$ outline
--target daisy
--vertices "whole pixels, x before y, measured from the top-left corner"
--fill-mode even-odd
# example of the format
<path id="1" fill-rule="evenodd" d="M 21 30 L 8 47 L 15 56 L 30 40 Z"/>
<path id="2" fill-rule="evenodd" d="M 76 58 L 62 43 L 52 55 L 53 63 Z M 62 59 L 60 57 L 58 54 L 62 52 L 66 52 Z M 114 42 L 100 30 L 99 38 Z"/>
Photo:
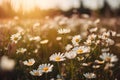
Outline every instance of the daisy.
<path id="1" fill-rule="evenodd" d="M 93 42 L 89 39 L 87 39 L 86 42 L 83 43 L 86 45 L 91 45 L 92 43 Z"/>
<path id="2" fill-rule="evenodd" d="M 52 54 L 49 59 L 51 60 L 49 61 L 54 61 L 58 62 L 66 60 L 65 59 L 65 55 L 64 54 L 59 52 L 59 53 Z"/>
<path id="3" fill-rule="evenodd" d="M 17 55 L 19 53 L 24 53 L 28 50 L 24 48 L 21 48 L 17 49 L 17 53 L 16 51 Z"/>
<path id="4" fill-rule="evenodd" d="M 106 61 L 95 60 L 95 63 L 102 64 Z"/>
<path id="5" fill-rule="evenodd" d="M 56 37 L 56 40 L 59 41 L 63 38 L 62 37 L 58 37 L 60 36 Z"/>
<path id="6" fill-rule="evenodd" d="M 80 41 L 81 41 L 81 36 L 79 35 L 77 35 L 72 38 L 72 42 L 74 46 L 78 46 Z"/>
<path id="7" fill-rule="evenodd" d="M 110 32 L 108 30 L 107 32 L 103 32 L 102 35 L 101 35 L 98 37 L 104 40 L 108 39 L 110 36 Z"/>
<path id="8" fill-rule="evenodd" d="M 41 76 L 43 74 L 42 71 L 38 70 L 32 70 L 34 71 L 30 71 L 30 74 L 34 76 Z"/>
<path id="9" fill-rule="evenodd" d="M 69 29 L 62 28 L 64 29 L 59 29 L 57 32 L 60 34 L 66 34 L 71 32 L 71 30 Z"/>
<path id="10" fill-rule="evenodd" d="M 95 40 L 97 36 L 98 35 L 92 34 L 88 36 L 88 39 L 91 40 Z"/>
<path id="11" fill-rule="evenodd" d="M 94 65 L 91 67 L 95 69 L 100 68 L 100 65 Z"/>
<path id="12" fill-rule="evenodd" d="M 15 60 L 8 58 L 8 56 L 2 56 L 0 62 L 0 68 L 3 70 L 8 70 L 9 71 L 14 69 L 15 65 Z"/>
<path id="13" fill-rule="evenodd" d="M 96 74 L 92 73 L 88 73 L 90 72 L 83 74 L 87 79 L 89 79 L 96 78 Z"/>
<path id="14" fill-rule="evenodd" d="M 28 66 L 32 66 L 35 62 L 35 60 L 33 59 L 28 59 L 28 61 L 23 61 L 23 64 Z"/>
<path id="15" fill-rule="evenodd" d="M 73 48 L 74 52 L 75 50 L 77 54 L 81 54 L 90 52 L 90 47 L 84 46 L 79 46 L 81 47 L 77 47 Z"/>
<path id="16" fill-rule="evenodd" d="M 97 27 L 89 29 L 90 32 L 92 33 L 97 31 L 99 29 Z"/>
<path id="17" fill-rule="evenodd" d="M 104 66 L 104 70 L 106 70 L 112 67 L 114 67 L 114 64 L 112 63 L 106 63 L 105 68 Z"/>
<path id="18" fill-rule="evenodd" d="M 47 44 L 49 40 L 45 39 L 47 40 L 44 40 L 40 41 L 40 44 Z"/>
<path id="19" fill-rule="evenodd" d="M 77 56 L 76 52 L 71 50 L 71 51 L 65 53 L 65 56 L 69 59 L 73 59 Z"/>
<path id="20" fill-rule="evenodd" d="M 100 50 L 103 52 L 107 52 L 111 49 L 109 48 L 104 48 Z"/>
<path id="21" fill-rule="evenodd" d="M 38 42 L 42 39 L 38 36 L 34 36 L 36 37 L 30 37 L 29 39 L 30 41 L 34 41 Z"/>
<path id="22" fill-rule="evenodd" d="M 71 44 L 67 44 L 65 48 L 66 51 L 69 51 L 73 46 Z"/>
<path id="23" fill-rule="evenodd" d="M 47 73 L 52 71 L 53 67 L 53 65 L 49 64 L 41 64 L 40 66 L 39 64 L 38 70 L 42 70 L 40 71 Z"/>
<path id="24" fill-rule="evenodd" d="M 19 33 L 15 33 L 17 34 L 13 34 L 10 38 L 12 42 L 17 43 L 21 38 L 21 34 Z"/>
<path id="25" fill-rule="evenodd" d="M 105 61 L 108 62 L 117 62 L 118 60 L 117 56 L 114 55 L 109 53 L 102 53 L 104 54 L 100 55 L 100 58 Z"/>

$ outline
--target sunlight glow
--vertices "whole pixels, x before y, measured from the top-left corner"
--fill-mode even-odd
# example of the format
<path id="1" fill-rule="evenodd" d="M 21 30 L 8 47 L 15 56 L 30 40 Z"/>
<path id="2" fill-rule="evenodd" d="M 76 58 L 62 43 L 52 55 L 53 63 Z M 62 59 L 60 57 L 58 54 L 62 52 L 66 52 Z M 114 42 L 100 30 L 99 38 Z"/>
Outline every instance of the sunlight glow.
<path id="1" fill-rule="evenodd" d="M 53 1 L 49 0 L 10 0 L 10 3 L 13 9 L 17 12 L 19 11 L 28 12 L 35 9 L 36 8 L 38 8 L 42 10 L 55 9 L 60 9 L 64 11 L 70 10 L 72 8 L 79 8 L 80 6 L 80 0 L 51 0 Z"/>

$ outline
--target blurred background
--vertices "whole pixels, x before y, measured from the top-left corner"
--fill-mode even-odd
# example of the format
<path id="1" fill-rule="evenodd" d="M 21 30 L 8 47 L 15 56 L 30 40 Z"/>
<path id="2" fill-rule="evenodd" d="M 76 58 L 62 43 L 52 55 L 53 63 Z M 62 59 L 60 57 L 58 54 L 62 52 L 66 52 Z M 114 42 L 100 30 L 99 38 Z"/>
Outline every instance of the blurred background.
<path id="1" fill-rule="evenodd" d="M 89 14 L 91 16 L 96 17 L 100 16 L 98 17 L 119 17 L 120 15 L 120 0 L 51 0 L 53 1 L 49 0 L 0 0 L 0 18 L 11 18 L 15 16 L 19 16 L 21 18 L 42 18 L 48 15 L 52 17 L 56 15 L 62 14 L 68 16 L 72 15 L 73 13 L 78 14 Z"/>

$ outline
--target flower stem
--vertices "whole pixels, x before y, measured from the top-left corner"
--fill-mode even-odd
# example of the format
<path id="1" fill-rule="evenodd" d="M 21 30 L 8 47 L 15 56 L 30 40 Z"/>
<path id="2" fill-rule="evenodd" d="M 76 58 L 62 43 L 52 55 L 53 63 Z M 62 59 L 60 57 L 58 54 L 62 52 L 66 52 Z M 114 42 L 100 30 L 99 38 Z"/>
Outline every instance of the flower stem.
<path id="1" fill-rule="evenodd" d="M 59 62 L 57 62 L 59 74 L 61 75 L 60 67 Z"/>
<path id="2" fill-rule="evenodd" d="M 71 80 L 73 80 L 73 71 L 74 67 L 73 62 L 71 59 Z"/>
<path id="3" fill-rule="evenodd" d="M 47 72 L 45 75 L 45 79 L 47 80 Z"/>

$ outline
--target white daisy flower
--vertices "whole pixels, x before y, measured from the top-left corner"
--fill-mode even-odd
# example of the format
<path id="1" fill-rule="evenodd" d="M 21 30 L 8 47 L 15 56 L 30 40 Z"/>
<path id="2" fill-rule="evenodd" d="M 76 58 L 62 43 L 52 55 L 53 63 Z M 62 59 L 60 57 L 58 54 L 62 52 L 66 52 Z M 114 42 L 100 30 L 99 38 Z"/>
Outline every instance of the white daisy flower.
<path id="1" fill-rule="evenodd" d="M 81 36 L 80 35 L 76 35 L 72 38 L 72 42 L 74 46 L 78 46 L 80 41 L 81 41 Z"/>
<path id="2" fill-rule="evenodd" d="M 53 67 L 53 65 L 49 64 L 41 64 L 40 66 L 39 64 L 38 70 L 42 70 L 40 71 L 47 73 L 52 71 Z"/>
<path id="3" fill-rule="evenodd" d="M 30 37 L 29 40 L 32 41 L 36 41 L 37 42 L 41 40 L 42 39 L 38 36 L 34 36 L 36 37 Z"/>
<path id="4" fill-rule="evenodd" d="M 71 44 L 67 44 L 65 48 L 66 51 L 69 51 L 73 46 Z"/>
<path id="5" fill-rule="evenodd" d="M 90 72 L 83 74 L 87 79 L 91 79 L 96 78 L 96 74 L 92 73 L 88 73 Z"/>
<path id="6" fill-rule="evenodd" d="M 114 64 L 112 63 L 106 63 L 105 68 L 104 66 L 104 70 L 106 70 L 112 67 L 114 67 Z"/>
<path id="7" fill-rule="evenodd" d="M 107 52 L 111 49 L 109 48 L 104 48 L 100 50 L 103 52 Z"/>
<path id="8" fill-rule="evenodd" d="M 97 27 L 89 29 L 90 32 L 92 33 L 97 31 L 99 29 Z"/>
<path id="9" fill-rule="evenodd" d="M 100 64 L 102 64 L 106 61 L 95 60 L 95 63 Z"/>
<path id="10" fill-rule="evenodd" d="M 100 58 L 105 61 L 110 62 L 117 62 L 118 60 L 117 56 L 109 53 L 102 53 L 104 54 L 100 55 Z"/>
<path id="11" fill-rule="evenodd" d="M 71 30 L 69 29 L 62 28 L 64 29 L 59 29 L 57 32 L 60 34 L 66 34 L 71 32 Z"/>
<path id="12" fill-rule="evenodd" d="M 46 39 L 47 40 L 44 40 L 40 41 L 40 44 L 46 44 L 50 41 Z"/>
<path id="13" fill-rule="evenodd" d="M 86 42 L 83 43 L 86 45 L 91 45 L 92 44 L 92 40 L 88 39 L 87 38 Z"/>
<path id="14" fill-rule="evenodd" d="M 34 76 L 41 76 L 43 74 L 41 70 L 32 70 L 34 71 L 30 71 L 30 74 Z"/>
<path id="15" fill-rule="evenodd" d="M 64 53 L 59 53 L 61 52 L 53 54 L 52 54 L 49 59 L 51 60 L 49 61 L 54 61 L 58 62 L 63 61 L 65 60 L 65 56 Z"/>
<path id="16" fill-rule="evenodd" d="M 33 59 L 28 59 L 28 61 L 23 61 L 23 64 L 28 66 L 32 66 L 35 62 L 35 60 Z"/>
<path id="17" fill-rule="evenodd" d="M 95 69 L 100 68 L 100 65 L 94 65 L 91 67 Z"/>
<path id="18" fill-rule="evenodd" d="M 118 34 L 114 31 L 110 30 L 112 36 L 116 36 Z"/>
<path id="19" fill-rule="evenodd" d="M 65 53 L 65 56 L 69 59 L 73 59 L 77 56 L 76 52 L 71 50 L 71 51 Z"/>
<path id="20" fill-rule="evenodd" d="M 77 54 L 89 53 L 90 51 L 90 47 L 86 46 L 79 46 L 81 47 L 77 47 L 73 48 L 73 51 L 76 51 Z"/>
<path id="21" fill-rule="evenodd" d="M 103 32 L 102 35 L 101 35 L 98 37 L 104 40 L 109 38 L 110 36 L 110 32 L 108 30 L 107 32 Z"/>
<path id="22" fill-rule="evenodd" d="M 60 36 L 56 37 L 56 40 L 59 41 L 63 38 L 62 37 L 58 37 Z"/>
<path id="23" fill-rule="evenodd" d="M 88 36 L 88 39 L 91 40 L 95 40 L 97 36 L 98 35 L 92 34 Z"/>
<path id="24" fill-rule="evenodd" d="M 15 61 L 12 59 L 10 59 L 6 56 L 2 56 L 0 62 L 0 67 L 2 70 L 6 70 L 10 71 L 10 70 L 14 69 L 15 65 Z"/>
<path id="25" fill-rule="evenodd" d="M 12 42 L 16 43 L 22 38 L 20 33 L 15 33 L 17 34 L 13 34 L 10 38 Z"/>
<path id="26" fill-rule="evenodd" d="M 114 45 L 115 41 L 109 38 L 107 39 L 106 39 L 105 43 L 106 41 L 106 45 Z"/>
<path id="27" fill-rule="evenodd" d="M 25 48 L 21 48 L 17 49 L 17 53 L 16 51 L 17 55 L 19 53 L 24 53 L 28 50 Z"/>

